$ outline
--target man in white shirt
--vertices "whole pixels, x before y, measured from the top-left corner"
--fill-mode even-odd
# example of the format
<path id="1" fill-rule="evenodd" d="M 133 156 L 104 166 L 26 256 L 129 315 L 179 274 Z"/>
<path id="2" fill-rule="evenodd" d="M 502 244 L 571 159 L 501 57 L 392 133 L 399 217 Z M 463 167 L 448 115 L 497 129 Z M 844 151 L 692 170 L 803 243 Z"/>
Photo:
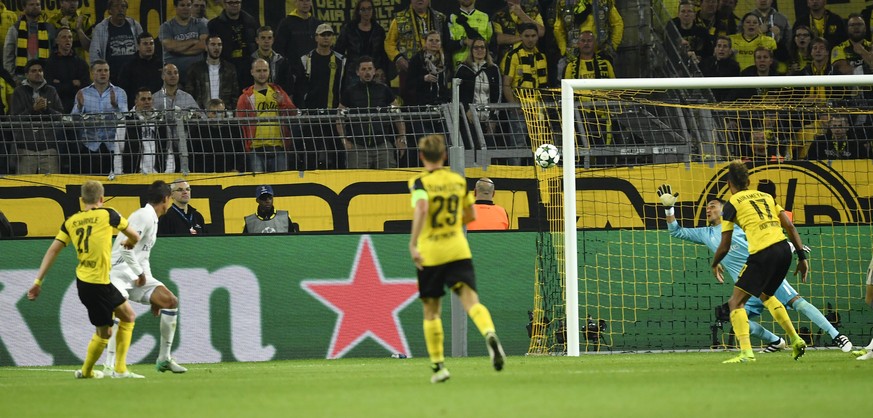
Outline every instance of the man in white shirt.
<path id="1" fill-rule="evenodd" d="M 200 116 L 200 107 L 191 95 L 181 89 L 179 84 L 180 72 L 174 64 L 165 64 L 162 73 L 163 87 L 153 95 L 153 103 L 155 110 L 164 111 L 164 119 L 167 123 L 167 139 L 165 150 L 166 156 L 165 173 L 171 173 L 176 172 L 176 154 L 174 154 L 174 148 L 179 151 L 179 166 L 183 172 L 187 172 L 187 161 L 181 157 L 187 157 L 187 141 L 180 141 L 180 136 L 176 124 L 177 118 L 185 118 L 191 116 Z"/>
<path id="2" fill-rule="evenodd" d="M 142 238 L 132 249 L 125 249 L 122 245 L 123 237 L 115 240 L 112 248 L 110 281 L 129 301 L 150 305 L 153 315 L 160 316 L 160 340 L 159 353 L 156 363 L 156 369 L 160 372 L 171 371 L 175 373 L 185 373 L 187 369 L 177 364 L 170 353 L 176 330 L 178 314 L 178 299 L 163 283 L 153 277 L 150 266 L 150 253 L 156 242 L 158 226 L 158 218 L 166 213 L 171 206 L 170 187 L 166 182 L 159 180 L 151 184 L 145 194 L 147 204 L 133 213 L 128 219 L 130 227 L 139 232 Z M 104 370 L 111 372 L 115 361 L 115 331 L 113 330 L 108 347 Z"/>

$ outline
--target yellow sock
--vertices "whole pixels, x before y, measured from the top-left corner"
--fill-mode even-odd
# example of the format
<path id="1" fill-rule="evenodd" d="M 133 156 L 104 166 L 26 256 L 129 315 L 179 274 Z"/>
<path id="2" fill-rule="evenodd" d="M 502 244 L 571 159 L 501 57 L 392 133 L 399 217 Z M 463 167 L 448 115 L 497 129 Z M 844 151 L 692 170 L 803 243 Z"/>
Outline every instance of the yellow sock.
<path id="1" fill-rule="evenodd" d="M 494 332 L 495 328 L 489 311 L 485 306 L 478 302 L 469 309 L 468 314 L 483 336 L 490 332 Z"/>
<path id="2" fill-rule="evenodd" d="M 119 322 L 116 338 L 116 356 L 115 371 L 118 373 L 124 373 L 127 371 L 126 360 L 126 356 L 131 343 L 132 333 L 134 326 L 134 322 L 124 322 Z"/>
<path id="3" fill-rule="evenodd" d="M 92 337 L 88 345 L 86 358 L 82 367 L 82 374 L 85 376 L 91 376 L 93 372 L 93 368 L 99 358 L 102 354 L 109 341 L 108 339 L 104 339 L 95 333 Z"/>
<path id="4" fill-rule="evenodd" d="M 735 309 L 730 312 L 730 319 L 734 333 L 740 345 L 741 353 L 748 355 L 753 355 L 750 339 L 750 327 L 748 317 L 745 309 Z"/>
<path id="5" fill-rule="evenodd" d="M 774 319 L 786 332 L 791 342 L 795 341 L 799 337 L 790 318 L 787 313 L 784 306 L 774 297 L 770 297 L 764 302 L 764 306 L 767 307 Z"/>
<path id="6" fill-rule="evenodd" d="M 423 326 L 427 350 L 432 363 L 439 363 L 444 362 L 444 333 L 442 323 L 440 317 L 433 320 L 423 320 Z"/>

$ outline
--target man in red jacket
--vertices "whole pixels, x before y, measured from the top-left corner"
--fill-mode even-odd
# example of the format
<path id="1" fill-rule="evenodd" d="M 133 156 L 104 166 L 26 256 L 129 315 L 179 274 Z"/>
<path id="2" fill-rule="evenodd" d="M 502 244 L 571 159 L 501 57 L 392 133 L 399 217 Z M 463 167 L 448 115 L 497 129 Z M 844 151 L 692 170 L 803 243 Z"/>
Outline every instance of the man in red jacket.
<path id="1" fill-rule="evenodd" d="M 242 129 L 246 144 L 248 168 L 252 172 L 267 172 L 284 171 L 288 169 L 286 148 L 289 143 L 290 131 L 288 124 L 275 118 L 296 115 L 296 107 L 286 92 L 278 85 L 268 82 L 270 75 L 270 66 L 264 59 L 259 58 L 252 62 L 251 74 L 254 80 L 254 84 L 244 90 L 237 103 L 236 116 L 243 118 L 263 118 L 263 121 L 244 121 Z"/>

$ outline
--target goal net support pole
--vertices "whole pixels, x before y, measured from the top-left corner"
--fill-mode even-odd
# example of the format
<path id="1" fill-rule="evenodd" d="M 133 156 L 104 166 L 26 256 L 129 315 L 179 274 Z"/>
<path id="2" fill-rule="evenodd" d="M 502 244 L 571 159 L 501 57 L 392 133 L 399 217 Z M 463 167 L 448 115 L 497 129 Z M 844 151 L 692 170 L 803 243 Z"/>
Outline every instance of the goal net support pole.
<path id="1" fill-rule="evenodd" d="M 580 356 L 580 342 L 578 290 L 578 261 L 576 219 L 576 179 L 575 172 L 576 160 L 575 156 L 576 146 L 575 140 L 574 91 L 568 80 L 562 80 L 562 102 L 561 109 L 563 140 L 562 158 L 564 162 L 563 166 L 564 208 L 564 252 L 565 268 L 567 352 L 568 356 Z"/>

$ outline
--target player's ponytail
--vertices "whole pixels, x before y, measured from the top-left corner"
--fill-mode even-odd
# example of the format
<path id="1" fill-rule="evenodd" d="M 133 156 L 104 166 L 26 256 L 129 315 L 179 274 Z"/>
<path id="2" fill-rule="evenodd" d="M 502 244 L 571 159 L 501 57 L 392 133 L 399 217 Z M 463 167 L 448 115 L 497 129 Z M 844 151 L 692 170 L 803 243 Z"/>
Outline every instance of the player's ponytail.
<path id="1" fill-rule="evenodd" d="M 749 173 L 745 163 L 740 160 L 734 160 L 729 164 L 728 171 L 727 180 L 737 188 L 741 190 L 747 189 L 749 185 Z"/>

